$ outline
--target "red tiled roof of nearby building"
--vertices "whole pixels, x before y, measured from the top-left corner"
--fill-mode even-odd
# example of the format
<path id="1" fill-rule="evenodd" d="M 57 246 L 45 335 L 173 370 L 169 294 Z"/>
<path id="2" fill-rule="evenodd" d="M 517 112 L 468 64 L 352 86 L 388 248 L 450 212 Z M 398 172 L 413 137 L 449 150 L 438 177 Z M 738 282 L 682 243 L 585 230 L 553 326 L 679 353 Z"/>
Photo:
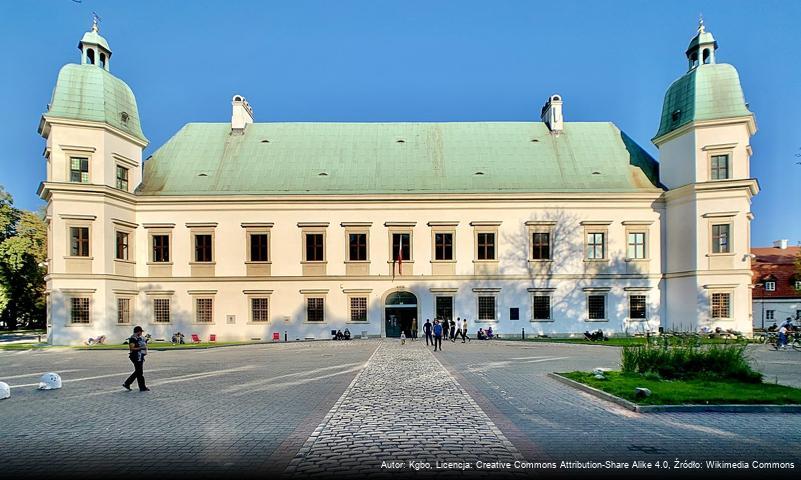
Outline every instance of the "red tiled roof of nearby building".
<path id="1" fill-rule="evenodd" d="M 752 261 L 752 280 L 754 284 L 763 284 L 767 281 L 776 281 L 775 291 L 768 291 L 761 287 L 755 287 L 753 294 L 753 298 L 801 298 L 801 290 L 795 289 L 795 281 L 801 281 L 801 274 L 797 271 L 795 263 L 801 253 L 801 247 L 796 246 L 783 249 L 776 247 L 762 247 L 752 248 L 751 252 L 757 257 Z"/>

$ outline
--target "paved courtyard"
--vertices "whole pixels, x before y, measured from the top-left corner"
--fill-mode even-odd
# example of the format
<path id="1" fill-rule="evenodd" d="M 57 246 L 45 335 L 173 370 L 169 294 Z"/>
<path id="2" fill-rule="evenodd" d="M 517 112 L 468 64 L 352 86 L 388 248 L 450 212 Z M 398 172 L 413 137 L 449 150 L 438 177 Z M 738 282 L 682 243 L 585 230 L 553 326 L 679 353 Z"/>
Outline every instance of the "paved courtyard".
<path id="1" fill-rule="evenodd" d="M 471 476 L 481 475 L 598 474 L 581 462 L 573 469 L 504 468 L 507 463 L 637 461 L 655 462 L 696 461 L 794 462 L 795 470 L 772 471 L 769 475 L 796 474 L 801 465 L 801 414 L 634 413 L 574 390 L 546 377 L 547 372 L 618 366 L 619 350 L 613 347 L 514 342 L 445 343 L 445 352 L 433 354 L 420 340 L 402 346 L 391 340 L 345 341 L 242 346 L 190 351 L 153 351 L 144 368 L 151 392 L 125 392 L 120 385 L 132 368 L 125 352 L 52 349 L 41 351 L 0 351 L 0 379 L 12 385 L 12 398 L 0 402 L 0 471 L 27 478 L 49 474 L 78 477 L 135 476 L 129 465 L 140 465 L 143 472 L 176 477 L 261 476 L 271 473 L 290 478 L 336 474 L 365 477 L 422 475 Z M 801 386 L 801 352 L 771 352 L 763 347 L 752 351 L 757 366 L 772 380 Z M 40 373 L 57 370 L 65 381 L 63 390 L 35 391 Z M 614 473 L 644 474 L 641 470 L 619 470 Z"/>

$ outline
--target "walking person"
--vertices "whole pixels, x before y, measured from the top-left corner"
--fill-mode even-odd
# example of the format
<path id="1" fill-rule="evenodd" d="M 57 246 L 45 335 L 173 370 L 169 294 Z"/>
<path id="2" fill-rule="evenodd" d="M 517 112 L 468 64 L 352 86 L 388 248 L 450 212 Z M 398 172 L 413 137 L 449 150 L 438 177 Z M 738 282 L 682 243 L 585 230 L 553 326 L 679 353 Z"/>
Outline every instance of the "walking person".
<path id="1" fill-rule="evenodd" d="M 441 321 L 441 325 L 443 330 L 443 336 L 448 339 L 449 331 L 449 321 L 446 317 Z"/>
<path id="2" fill-rule="evenodd" d="M 426 345 L 428 346 L 430 342 L 431 345 L 435 344 L 434 343 L 432 335 L 432 325 L 430 321 L 430 319 L 427 319 L 425 323 L 423 328 L 426 339 Z"/>
<path id="3" fill-rule="evenodd" d="M 470 337 L 467 334 L 468 325 L 467 318 L 465 318 L 462 322 L 461 335 L 462 339 L 462 343 L 465 343 L 465 340 L 470 341 L 471 341 Z"/>
<path id="4" fill-rule="evenodd" d="M 443 326 L 436 319 L 433 327 L 434 341 L 434 351 L 437 351 L 438 347 L 441 352 L 442 350 L 442 344 Z"/>
<path id="5" fill-rule="evenodd" d="M 143 365 L 147 351 L 147 344 L 146 339 L 142 336 L 143 330 L 141 326 L 136 326 L 133 330 L 133 335 L 128 339 L 129 351 L 129 358 L 134 365 L 134 371 L 126 380 L 122 385 L 126 390 L 131 391 L 130 385 L 136 380 L 140 391 L 149 391 L 150 389 L 146 386 L 143 371 Z"/>
<path id="6" fill-rule="evenodd" d="M 451 319 L 450 322 L 450 340 L 455 343 L 456 329 L 456 323 L 455 321 Z"/>
<path id="7" fill-rule="evenodd" d="M 415 317 L 412 320 L 412 326 L 411 337 L 412 341 L 416 340 L 418 336 L 418 323 Z"/>

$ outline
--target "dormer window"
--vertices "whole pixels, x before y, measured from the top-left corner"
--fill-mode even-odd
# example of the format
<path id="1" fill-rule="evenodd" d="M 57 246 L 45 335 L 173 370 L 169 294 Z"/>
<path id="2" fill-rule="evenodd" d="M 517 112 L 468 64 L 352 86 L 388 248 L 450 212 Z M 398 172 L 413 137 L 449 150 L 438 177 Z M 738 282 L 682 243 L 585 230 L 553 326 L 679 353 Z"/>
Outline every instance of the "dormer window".
<path id="1" fill-rule="evenodd" d="M 674 122 L 674 123 L 679 121 L 681 117 L 681 110 L 675 110 L 671 115 L 671 121 Z"/>
<path id="2" fill-rule="evenodd" d="M 120 115 L 120 119 L 123 124 L 127 124 L 130 118 L 128 113 L 126 112 L 121 112 Z"/>

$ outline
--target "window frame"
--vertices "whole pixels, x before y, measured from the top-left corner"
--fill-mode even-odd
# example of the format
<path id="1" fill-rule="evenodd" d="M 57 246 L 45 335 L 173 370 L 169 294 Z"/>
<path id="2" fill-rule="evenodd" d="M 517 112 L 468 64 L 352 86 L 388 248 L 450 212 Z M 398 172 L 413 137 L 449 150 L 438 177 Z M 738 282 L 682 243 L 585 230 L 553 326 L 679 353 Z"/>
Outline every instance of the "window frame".
<path id="1" fill-rule="evenodd" d="M 732 291 L 714 290 L 716 291 L 710 291 L 709 296 L 709 306 L 710 310 L 709 313 L 712 320 L 731 320 L 733 293 Z M 727 299 L 726 312 L 727 315 L 723 316 L 715 316 L 716 312 L 716 308 L 720 308 L 715 306 L 715 295 L 725 295 Z"/>
<path id="2" fill-rule="evenodd" d="M 130 182 L 130 169 L 127 167 L 116 163 L 115 174 L 115 185 L 116 189 L 127 192 L 129 192 Z M 124 178 L 120 178 L 120 170 L 124 171 Z M 124 186 L 120 184 L 124 181 Z"/>
<path id="3" fill-rule="evenodd" d="M 124 261 L 128 262 L 131 258 L 131 232 L 127 230 L 116 228 L 115 231 L 115 248 L 114 246 L 115 255 L 114 259 L 117 261 Z M 126 241 L 122 244 L 120 243 L 120 235 L 124 235 Z M 120 257 L 120 249 L 121 245 L 123 248 L 124 254 Z"/>
<path id="4" fill-rule="evenodd" d="M 91 239 L 92 235 L 92 229 L 90 224 L 77 224 L 69 223 L 67 226 L 67 232 L 68 244 L 67 257 L 69 258 L 92 259 L 92 243 Z M 78 246 L 77 253 L 73 255 L 73 229 L 80 231 L 85 229 L 86 233 L 85 237 L 78 235 Z M 82 254 L 82 248 L 85 244 L 86 250 L 85 254 Z"/>
<path id="5" fill-rule="evenodd" d="M 129 295 L 116 295 L 117 305 L 117 318 L 116 325 L 130 325 L 134 316 L 134 297 Z M 123 301 L 127 302 L 127 321 L 120 322 L 122 314 L 121 306 L 120 302 Z"/>
<path id="6" fill-rule="evenodd" d="M 389 231 L 389 247 L 390 251 L 389 254 L 390 258 L 389 262 L 394 263 L 397 259 L 397 250 L 394 243 L 395 235 L 408 235 L 408 258 L 403 258 L 404 246 L 402 239 L 400 242 L 399 248 L 402 256 L 401 258 L 402 262 L 407 263 L 413 262 L 413 245 L 414 237 L 412 228 L 405 229 L 403 228 L 391 228 Z"/>
<path id="7" fill-rule="evenodd" d="M 326 263 L 326 235 L 325 231 L 311 230 L 303 230 L 302 248 L 303 248 L 302 254 L 303 262 L 308 263 Z M 320 245 L 321 255 L 322 258 L 310 260 L 308 257 L 309 249 L 308 240 L 311 235 L 320 237 L 321 241 Z"/>
<path id="8" fill-rule="evenodd" d="M 456 231 L 452 228 L 434 227 L 431 229 L 432 241 L 432 257 L 431 261 L 434 263 L 454 263 L 456 260 Z M 439 236 L 446 236 L 450 236 L 450 240 L 449 244 L 445 242 L 437 243 L 437 237 Z M 442 253 L 444 257 L 445 249 L 450 248 L 450 254 L 448 258 L 438 258 L 439 254 Z M 444 250 L 441 252 L 440 249 Z"/>
<path id="9" fill-rule="evenodd" d="M 630 293 L 628 297 L 627 319 L 632 322 L 648 321 L 649 319 L 648 296 L 645 292 L 637 292 L 635 293 Z M 633 302 L 632 304 L 634 298 L 642 298 L 643 304 L 642 306 L 643 312 L 642 311 L 643 317 L 635 317 L 632 315 L 633 309 Z"/>
<path id="10" fill-rule="evenodd" d="M 732 178 L 731 171 L 731 154 L 728 152 L 721 152 L 710 152 L 708 156 L 709 160 L 709 181 L 715 181 L 729 180 Z M 725 157 L 725 170 L 726 176 L 722 178 L 720 177 L 716 177 L 716 171 L 718 176 L 720 175 L 721 167 L 715 164 L 716 159 L 720 157 Z"/>
<path id="11" fill-rule="evenodd" d="M 173 260 L 171 248 L 172 240 L 172 235 L 171 231 L 150 231 L 149 234 L 149 262 L 155 264 L 163 264 L 168 265 L 172 264 Z M 156 237 L 166 237 L 166 250 L 162 244 L 159 248 L 166 251 L 166 259 L 157 259 L 156 257 Z"/>
<path id="12" fill-rule="evenodd" d="M 352 230 L 346 229 L 345 233 L 346 239 L 346 262 L 355 263 L 367 263 L 370 261 L 369 250 L 369 230 Z M 364 258 L 360 259 L 352 259 L 353 247 L 351 236 L 364 236 L 363 253 Z M 357 251 L 361 245 L 357 244 Z"/>
<path id="13" fill-rule="evenodd" d="M 586 308 L 585 319 L 586 322 L 608 322 L 609 318 L 608 291 L 587 291 L 585 300 L 586 304 Z M 591 297 L 601 297 L 603 300 L 603 318 L 591 318 Z"/>
<path id="14" fill-rule="evenodd" d="M 552 291 L 531 291 L 531 322 L 554 322 L 553 316 Z M 537 318 L 537 313 L 536 298 L 543 298 L 547 299 L 547 303 L 548 311 L 547 317 L 543 318 Z"/>
<path id="15" fill-rule="evenodd" d="M 168 325 L 172 323 L 172 299 L 168 296 L 155 296 L 151 299 L 151 303 L 152 323 L 155 325 Z M 157 302 L 162 302 L 167 301 L 167 321 L 158 321 L 159 316 L 158 313 Z"/>
<path id="16" fill-rule="evenodd" d="M 215 248 L 214 233 L 210 231 L 195 231 L 193 230 L 190 235 L 192 244 L 193 259 L 193 263 L 199 263 L 208 264 L 215 263 L 214 246 Z M 198 242 L 200 238 L 205 238 L 208 237 L 209 245 L 199 245 Z M 202 259 L 199 257 L 202 252 L 204 254 Z"/>
<path id="17" fill-rule="evenodd" d="M 203 294 L 199 294 L 197 295 L 192 295 L 193 312 L 192 315 L 192 323 L 198 325 L 215 325 L 215 299 L 213 295 Z M 210 302 L 210 310 L 208 314 L 209 321 L 201 321 L 200 317 L 201 313 L 205 314 L 207 312 L 201 312 L 201 302 Z"/>
<path id="18" fill-rule="evenodd" d="M 249 323 L 256 324 L 267 324 L 271 322 L 270 312 L 271 306 L 271 299 L 269 295 L 253 295 L 248 297 L 248 301 Z M 257 320 L 255 315 L 256 311 L 254 301 L 264 301 L 266 302 L 266 314 L 265 312 L 266 320 Z M 265 310 L 265 309 L 261 308 L 258 310 Z"/>
<path id="19" fill-rule="evenodd" d="M 247 232 L 248 239 L 247 242 L 248 262 L 255 263 L 270 263 L 271 254 L 270 249 L 270 232 Z M 261 242 L 254 242 L 254 237 L 264 237 L 264 244 L 262 247 Z M 254 258 L 254 248 L 261 254 L 258 258 Z"/>
<path id="20" fill-rule="evenodd" d="M 445 298 L 450 299 L 450 316 L 448 320 L 452 319 L 454 316 L 455 306 L 455 302 L 454 295 L 448 294 L 434 294 L 434 308 L 433 312 L 434 316 L 434 319 L 441 318 L 438 313 L 439 309 L 438 300 L 440 298 Z"/>
<path id="21" fill-rule="evenodd" d="M 498 236 L 497 229 L 487 230 L 481 229 L 483 230 L 476 230 L 475 235 L 475 262 L 498 262 Z M 482 249 L 485 257 L 486 257 L 488 243 L 481 243 L 481 236 L 492 235 L 493 240 L 492 243 L 492 258 L 481 258 Z"/>
<path id="22" fill-rule="evenodd" d="M 710 247 L 709 251 L 711 255 L 731 255 L 734 249 L 733 244 L 733 221 L 729 220 L 730 221 L 710 221 Z M 724 252 L 720 246 L 720 241 L 716 242 L 716 238 L 720 239 L 720 234 L 716 237 L 715 232 L 715 227 L 723 227 L 727 227 L 726 236 L 726 249 Z M 716 251 L 716 246 L 721 251 Z"/>
<path id="23" fill-rule="evenodd" d="M 305 297 L 306 308 L 305 309 L 305 323 L 322 324 L 326 324 L 325 305 L 325 295 L 309 295 Z M 312 300 L 320 302 L 320 320 L 311 320 L 311 302 Z"/>
<path id="24" fill-rule="evenodd" d="M 775 292 L 776 290 L 776 283 L 778 283 L 774 280 L 767 280 L 765 281 L 764 282 L 764 288 L 766 292 Z"/>
<path id="25" fill-rule="evenodd" d="M 626 260 L 649 260 L 648 243 L 648 231 L 640 229 L 626 229 L 625 233 L 626 237 Z M 631 235 L 642 235 L 642 243 L 631 243 Z M 642 256 L 637 256 L 637 249 L 640 245 L 642 249 Z M 631 247 L 634 246 L 635 251 L 633 257 L 631 254 Z"/>
<path id="26" fill-rule="evenodd" d="M 87 153 L 73 154 L 68 152 L 67 156 L 68 160 L 67 165 L 67 182 L 77 184 L 91 184 L 92 179 L 91 174 L 91 155 Z M 77 171 L 73 169 L 73 160 L 81 160 L 86 162 L 86 181 L 83 180 L 83 176 L 84 172 L 82 168 L 84 164 L 80 163 Z M 82 179 L 78 181 L 73 180 L 73 175 L 76 171 Z"/>
<path id="27" fill-rule="evenodd" d="M 91 295 L 79 294 L 71 295 L 66 297 L 69 308 L 69 317 L 68 325 L 75 326 L 86 326 L 92 324 L 93 297 Z M 86 300 L 86 322 L 75 322 L 75 307 L 74 300 Z"/>
<path id="28" fill-rule="evenodd" d="M 348 323 L 369 323 L 369 296 L 366 294 L 352 294 L 347 297 L 348 305 Z M 354 319 L 354 306 L 353 304 L 355 300 L 364 300 L 364 316 L 363 320 L 358 319 Z M 361 306 L 356 307 L 361 311 Z"/>
<path id="29" fill-rule="evenodd" d="M 476 295 L 476 302 L 477 310 L 476 321 L 483 323 L 498 323 L 498 299 L 496 294 L 483 292 Z M 493 315 L 492 319 L 482 317 L 482 299 L 492 299 L 492 303 Z"/>

